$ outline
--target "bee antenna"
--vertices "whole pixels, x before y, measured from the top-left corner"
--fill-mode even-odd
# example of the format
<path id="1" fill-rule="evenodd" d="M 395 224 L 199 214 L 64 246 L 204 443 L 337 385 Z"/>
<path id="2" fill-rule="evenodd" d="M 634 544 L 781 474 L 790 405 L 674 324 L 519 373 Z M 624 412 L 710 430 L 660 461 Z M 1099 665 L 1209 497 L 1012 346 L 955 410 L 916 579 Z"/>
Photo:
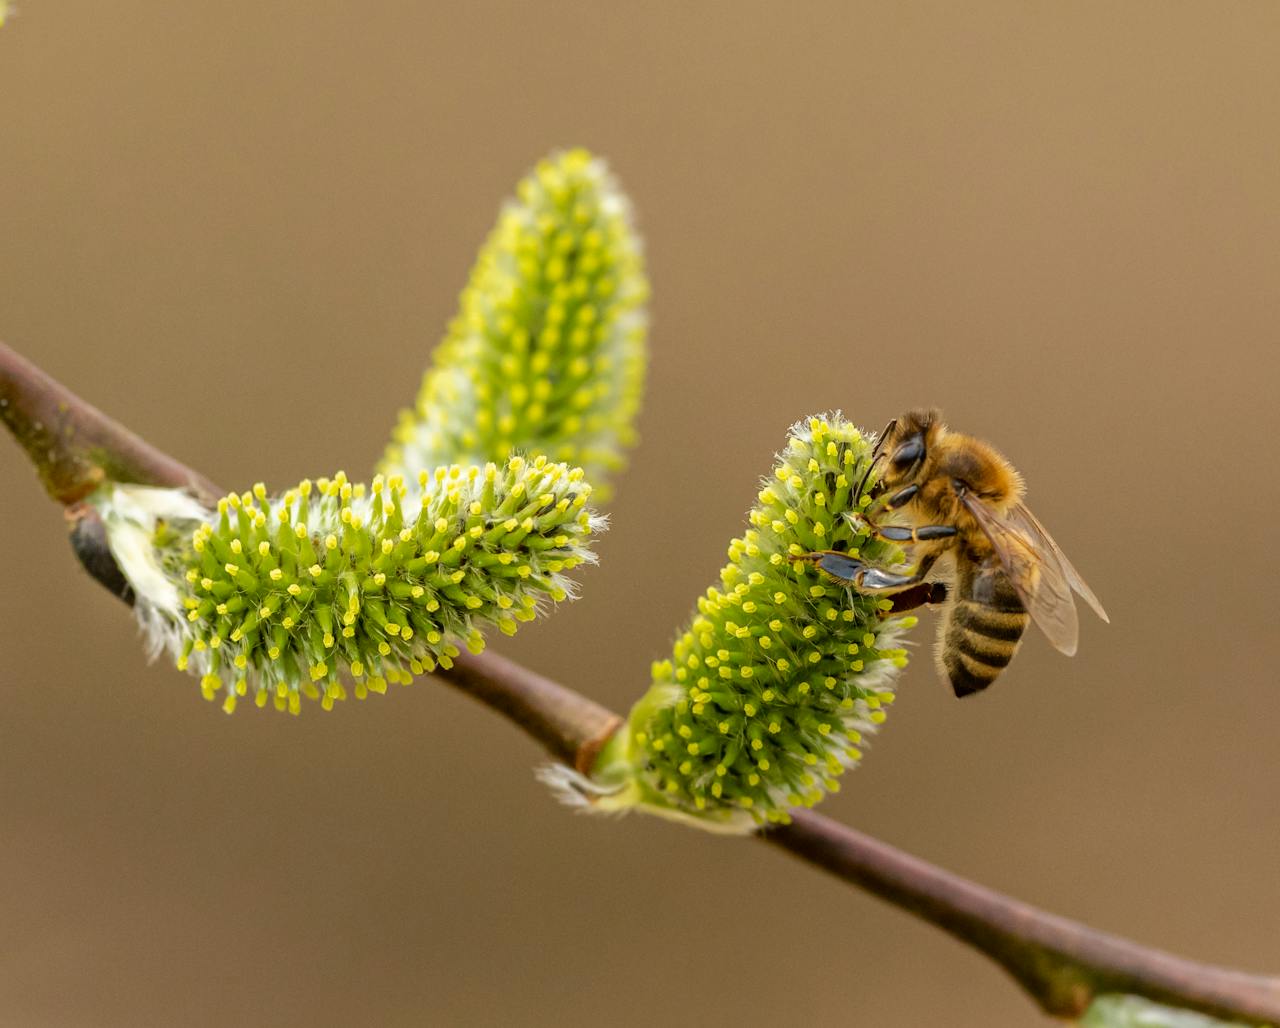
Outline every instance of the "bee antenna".
<path id="1" fill-rule="evenodd" d="M 877 447 L 877 451 L 873 456 L 858 484 L 857 488 L 853 496 L 855 502 L 860 499 L 863 494 L 864 488 L 872 472 L 879 463 L 883 460 L 885 455 L 879 451 Z"/>
<path id="2" fill-rule="evenodd" d="M 876 445 L 873 450 L 873 461 L 881 456 L 884 445 L 888 437 L 896 427 L 897 423 L 897 419 L 892 419 L 882 431 L 878 437 Z"/>
<path id="3" fill-rule="evenodd" d="M 872 453 L 872 458 L 861 478 L 853 496 L 855 503 L 863 494 L 863 490 L 872 472 L 884 457 L 883 448 L 887 439 L 896 427 L 899 419 L 892 419 L 878 436 L 877 441 Z"/>

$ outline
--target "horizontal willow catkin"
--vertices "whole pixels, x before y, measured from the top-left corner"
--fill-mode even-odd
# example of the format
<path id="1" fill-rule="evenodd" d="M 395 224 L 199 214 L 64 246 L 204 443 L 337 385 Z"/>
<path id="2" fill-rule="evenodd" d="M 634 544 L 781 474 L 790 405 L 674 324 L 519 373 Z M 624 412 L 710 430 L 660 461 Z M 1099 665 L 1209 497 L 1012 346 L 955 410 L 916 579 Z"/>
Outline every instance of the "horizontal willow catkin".
<path id="1" fill-rule="evenodd" d="M 567 571 L 593 558 L 587 542 L 604 524 L 586 505 L 591 491 L 580 468 L 514 456 L 503 465 L 449 466 L 422 473 L 411 490 L 399 476 L 377 477 L 368 489 L 342 475 L 305 482 L 273 499 L 261 484 L 242 494 L 229 494 L 210 512 L 180 491 L 113 485 L 93 498 L 107 526 L 109 543 L 136 596 L 136 606 L 156 649 L 169 649 L 180 668 L 199 675 L 206 698 L 221 696 L 229 713 L 241 695 L 297 713 L 305 695 L 328 709 L 351 688 L 358 698 L 450 663 L 462 644 L 478 653 L 484 646 L 482 630 L 491 625 L 508 634 L 533 617 L 544 600 L 564 600 L 573 590 Z"/>

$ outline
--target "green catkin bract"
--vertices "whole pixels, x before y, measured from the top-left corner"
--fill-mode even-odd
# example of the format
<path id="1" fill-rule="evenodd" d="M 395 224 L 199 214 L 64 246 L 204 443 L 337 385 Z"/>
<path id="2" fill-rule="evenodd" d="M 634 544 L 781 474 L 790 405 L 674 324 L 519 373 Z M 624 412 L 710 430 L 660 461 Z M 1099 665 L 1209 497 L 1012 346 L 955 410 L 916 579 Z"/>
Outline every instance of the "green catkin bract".
<path id="1" fill-rule="evenodd" d="M 652 689 L 634 707 L 627 723 L 601 755 L 591 784 L 552 781 L 600 810 L 639 807 L 721 831 L 747 831 L 762 822 L 787 821 L 787 807 L 811 806 L 838 787 L 841 773 L 860 759 L 863 737 L 883 722 L 895 676 L 908 659 L 897 638 L 916 618 L 886 616 L 890 601 L 860 594 L 787 557 L 824 549 L 842 550 L 873 563 L 894 563 L 902 558 L 896 546 L 870 538 L 863 524 L 848 515 L 869 505 L 869 496 L 852 496 L 870 460 L 871 443 L 840 416 L 817 417 L 796 426 L 749 516 L 750 528 L 730 544 L 719 584 L 699 599 L 692 623 L 678 638 L 671 658 L 654 664 Z"/>
<path id="2" fill-rule="evenodd" d="M 502 460 L 514 453 L 539 454 L 582 467 L 604 500 L 608 475 L 624 466 L 623 449 L 634 444 L 634 420 L 640 403 L 645 373 L 648 288 L 640 244 L 631 222 L 630 206 L 602 161 L 579 148 L 544 160 L 522 181 L 481 250 L 460 301 L 460 309 L 423 380 L 415 409 L 403 413 L 378 470 L 410 476 L 440 464 Z"/>
<path id="3" fill-rule="evenodd" d="M 376 478 L 368 490 L 343 476 L 305 482 L 273 500 L 262 485 L 224 498 L 202 523 L 159 519 L 151 542 L 163 575 L 177 588 L 175 609 L 148 603 L 143 576 L 132 576 L 144 624 L 158 625 L 179 667 L 199 675 L 206 699 L 221 698 L 228 714 L 247 693 L 258 704 L 298 713 L 304 695 L 328 709 L 351 689 L 360 698 L 452 662 L 461 644 L 478 653 L 485 643 L 480 630 L 491 625 L 510 635 L 547 600 L 564 600 L 573 588 L 565 573 L 594 557 L 587 548 L 589 536 L 603 524 L 586 506 L 591 490 L 580 468 L 514 456 L 502 466 L 450 466 L 422 473 L 412 490 L 397 476 Z"/>

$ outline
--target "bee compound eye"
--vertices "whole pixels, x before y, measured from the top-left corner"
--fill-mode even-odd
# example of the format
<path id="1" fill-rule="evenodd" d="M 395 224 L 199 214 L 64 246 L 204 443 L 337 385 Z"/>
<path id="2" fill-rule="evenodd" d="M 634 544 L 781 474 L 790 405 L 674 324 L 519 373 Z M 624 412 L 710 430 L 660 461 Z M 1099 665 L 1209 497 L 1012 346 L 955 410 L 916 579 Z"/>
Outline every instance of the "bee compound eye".
<path id="1" fill-rule="evenodd" d="M 892 464 L 895 470 L 902 471 L 910 469 L 915 463 L 921 459 L 924 453 L 924 442 L 918 435 L 911 438 L 895 451 L 892 460 Z"/>

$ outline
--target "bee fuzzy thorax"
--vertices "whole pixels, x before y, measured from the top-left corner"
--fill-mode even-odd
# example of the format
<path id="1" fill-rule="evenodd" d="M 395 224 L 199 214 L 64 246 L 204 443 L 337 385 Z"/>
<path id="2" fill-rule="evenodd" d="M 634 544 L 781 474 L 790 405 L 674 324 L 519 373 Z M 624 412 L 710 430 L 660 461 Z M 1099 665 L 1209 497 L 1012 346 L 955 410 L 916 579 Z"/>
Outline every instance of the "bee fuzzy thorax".
<path id="1" fill-rule="evenodd" d="M 1022 477 L 1004 456 L 987 443 L 972 437 L 951 433 L 943 439 L 937 453 L 936 474 L 953 486 L 958 482 L 988 501 L 1001 507 L 1021 499 L 1024 492 Z"/>

